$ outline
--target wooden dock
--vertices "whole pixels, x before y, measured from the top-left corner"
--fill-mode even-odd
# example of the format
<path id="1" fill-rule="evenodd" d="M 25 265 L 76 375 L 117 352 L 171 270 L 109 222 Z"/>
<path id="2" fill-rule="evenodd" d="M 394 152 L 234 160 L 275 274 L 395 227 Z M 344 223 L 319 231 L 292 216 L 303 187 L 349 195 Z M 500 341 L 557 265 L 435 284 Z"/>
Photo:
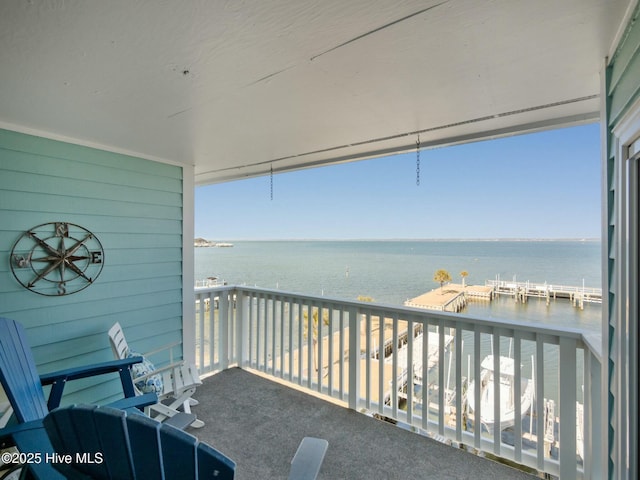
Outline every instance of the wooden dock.
<path id="1" fill-rule="evenodd" d="M 483 300 L 490 301 L 493 297 L 493 288 L 489 286 L 475 285 L 466 285 L 449 283 L 440 288 L 438 288 L 414 298 L 406 301 L 403 305 L 407 306 L 432 310 L 452 312 L 456 313 L 461 311 L 466 305 L 469 300 Z"/>
<path id="2" fill-rule="evenodd" d="M 553 298 L 569 299 L 573 305 L 582 309 L 584 308 L 585 303 L 602 303 L 602 288 L 591 288 L 575 286 L 557 285 L 545 283 L 521 282 L 497 280 L 487 280 L 486 286 L 492 288 L 496 295 L 506 295 L 514 297 L 516 302 L 526 303 L 529 298 L 545 298 L 547 306 Z"/>
<path id="3" fill-rule="evenodd" d="M 545 283 L 523 282 L 495 280 L 487 280 L 484 285 L 463 285 L 450 283 L 406 301 L 405 306 L 457 313 L 464 309 L 469 301 L 478 300 L 490 301 L 497 295 L 505 295 L 513 297 L 517 303 L 526 303 L 529 298 L 544 298 L 548 306 L 552 299 L 567 299 L 576 307 L 583 309 L 586 303 L 602 304 L 602 289 L 576 286 L 558 285 Z"/>

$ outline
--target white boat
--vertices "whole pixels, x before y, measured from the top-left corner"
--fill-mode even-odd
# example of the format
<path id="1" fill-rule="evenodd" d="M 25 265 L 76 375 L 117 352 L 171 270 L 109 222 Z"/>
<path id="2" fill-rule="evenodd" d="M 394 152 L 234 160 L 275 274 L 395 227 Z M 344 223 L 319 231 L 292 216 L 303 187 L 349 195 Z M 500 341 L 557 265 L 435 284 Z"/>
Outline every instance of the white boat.
<path id="1" fill-rule="evenodd" d="M 494 355 L 488 355 L 481 363 L 480 422 L 489 432 L 493 432 L 499 420 L 499 431 L 514 425 L 515 421 L 515 383 L 514 360 L 509 357 L 500 356 L 499 365 L 499 386 L 500 418 L 496 419 L 494 414 L 495 398 L 495 388 Z M 534 383 L 531 379 L 521 378 L 521 387 L 520 410 L 521 416 L 525 415 L 531 407 L 534 394 Z M 475 413 L 475 381 L 471 381 L 467 394 L 469 409 Z"/>
<path id="2" fill-rule="evenodd" d="M 427 395 L 429 395 L 437 390 L 434 383 L 435 377 L 440 355 L 440 336 L 437 330 L 429 332 L 427 350 L 427 365 L 423 365 L 423 350 L 424 336 L 422 332 L 415 336 L 413 343 L 413 350 L 412 354 L 413 364 L 413 395 L 414 407 L 420 408 L 424 400 L 422 391 L 426 388 Z M 455 392 L 449 391 L 449 382 L 451 367 L 452 354 L 450 349 L 454 339 L 454 335 L 444 334 L 444 354 L 449 357 L 449 373 L 447 377 L 447 385 L 445 391 L 445 397 L 448 406 Z M 398 379 L 398 397 L 407 400 L 407 390 L 409 382 L 408 375 L 408 369 L 404 368 Z M 406 343 L 398 352 L 397 359 L 398 365 L 407 365 L 408 361 L 408 345 Z M 390 355 L 385 361 L 385 363 L 392 363 L 393 359 Z M 424 384 L 428 375 L 430 381 L 425 388 Z"/>
<path id="3" fill-rule="evenodd" d="M 195 285 L 196 288 L 209 288 L 213 287 L 226 286 L 227 282 L 218 278 L 219 277 L 211 276 L 203 280 L 196 280 Z"/>

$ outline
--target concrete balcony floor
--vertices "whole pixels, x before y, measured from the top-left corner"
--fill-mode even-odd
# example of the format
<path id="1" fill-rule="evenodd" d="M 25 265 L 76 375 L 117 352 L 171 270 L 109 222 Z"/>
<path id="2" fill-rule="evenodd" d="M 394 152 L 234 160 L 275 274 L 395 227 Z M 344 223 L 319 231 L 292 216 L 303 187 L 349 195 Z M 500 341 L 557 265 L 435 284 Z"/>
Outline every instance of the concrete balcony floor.
<path id="1" fill-rule="evenodd" d="M 250 480 L 272 478 L 287 478 L 291 460 L 302 437 L 309 436 L 323 438 L 330 442 L 320 473 L 321 479 L 471 479 L 528 479 L 537 478 L 509 467 L 402 429 L 244 370 L 234 368 L 206 378 L 195 396 L 201 404 L 192 409 L 206 425 L 200 429 L 189 429 L 189 432 L 218 449 L 237 463 L 237 480 Z"/>

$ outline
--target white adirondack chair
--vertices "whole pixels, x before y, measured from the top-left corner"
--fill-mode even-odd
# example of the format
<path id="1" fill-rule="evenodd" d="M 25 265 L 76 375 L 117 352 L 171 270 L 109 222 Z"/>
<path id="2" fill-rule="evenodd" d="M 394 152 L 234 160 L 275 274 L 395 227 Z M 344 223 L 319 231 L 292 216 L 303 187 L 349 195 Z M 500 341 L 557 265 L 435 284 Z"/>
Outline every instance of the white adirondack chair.
<path id="1" fill-rule="evenodd" d="M 133 378 L 138 395 L 142 393 L 136 384 L 147 380 L 160 374 L 162 381 L 159 387 L 160 391 L 156 391 L 160 402 L 148 408 L 147 414 L 157 420 L 163 422 L 166 418 L 171 424 L 171 418 L 175 417 L 175 421 L 184 413 L 191 415 L 191 406 L 199 404 L 192 396 L 201 383 L 196 366 L 187 364 L 183 362 L 173 362 L 172 349 L 181 343 L 167 345 L 153 351 L 141 354 L 146 360 L 150 356 L 166 350 L 170 352 L 170 360 L 169 364 L 157 368 L 153 371 Z M 120 325 L 117 321 L 111 328 L 108 333 L 112 350 L 116 359 L 128 358 L 131 351 Z M 191 427 L 200 428 L 205 424 L 200 420 L 196 419 L 189 423 Z"/>

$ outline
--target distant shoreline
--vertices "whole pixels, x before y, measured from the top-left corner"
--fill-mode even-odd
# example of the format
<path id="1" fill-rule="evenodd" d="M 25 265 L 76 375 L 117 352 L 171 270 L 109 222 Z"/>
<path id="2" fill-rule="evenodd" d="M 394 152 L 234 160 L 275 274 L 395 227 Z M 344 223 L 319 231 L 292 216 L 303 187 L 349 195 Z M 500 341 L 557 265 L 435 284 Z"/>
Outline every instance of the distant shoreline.
<path id="1" fill-rule="evenodd" d="M 387 239 L 375 238 L 342 239 L 338 238 L 316 239 L 310 238 L 285 238 L 281 239 L 231 239 L 230 242 L 489 242 L 569 242 L 592 243 L 602 243 L 601 238 L 468 238 L 391 238 Z"/>

